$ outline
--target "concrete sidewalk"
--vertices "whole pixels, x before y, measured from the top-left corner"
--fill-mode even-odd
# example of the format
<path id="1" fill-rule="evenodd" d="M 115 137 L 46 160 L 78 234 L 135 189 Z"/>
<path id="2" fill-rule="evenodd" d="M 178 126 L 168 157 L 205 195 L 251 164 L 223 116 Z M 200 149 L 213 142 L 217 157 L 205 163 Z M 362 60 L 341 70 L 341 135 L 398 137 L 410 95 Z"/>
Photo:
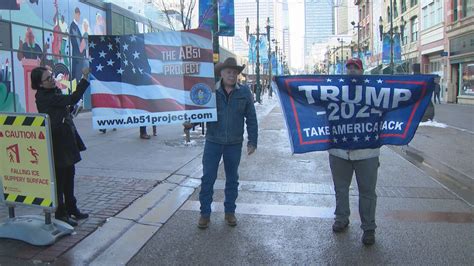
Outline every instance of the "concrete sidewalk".
<path id="1" fill-rule="evenodd" d="M 405 158 L 419 167 L 456 194 L 472 207 L 474 206 L 474 117 L 474 105 L 438 104 L 435 107 L 435 115 L 434 122 L 427 122 L 420 125 L 414 138 L 406 147 L 391 147 Z"/>
<path id="2" fill-rule="evenodd" d="M 198 184 L 188 178 L 199 178 L 201 174 L 201 156 L 203 148 L 204 138 L 199 127 L 192 133 L 192 141 L 190 145 L 185 145 L 183 127 L 179 125 L 158 126 L 158 135 L 148 140 L 139 139 L 139 128 L 110 130 L 105 135 L 91 128 L 91 113 L 87 112 L 79 115 L 74 121 L 87 147 L 86 151 L 82 153 L 83 160 L 76 167 L 76 196 L 78 200 L 78 206 L 81 210 L 90 214 L 90 218 L 80 222 L 72 236 L 64 237 L 50 247 L 35 247 L 19 241 L 6 239 L 0 240 L 0 263 L 23 265 L 31 263 L 52 262 L 67 264 L 83 265 L 91 262 L 121 237 L 128 232 L 133 235 L 143 225 L 148 237 L 136 241 L 145 243 L 166 219 L 191 195 Z M 42 210 L 26 207 L 16 207 L 16 215 L 41 214 Z M 256 105 L 259 116 L 266 115 L 277 102 L 271 101 L 262 105 Z M 0 219 L 8 218 L 8 209 L 0 205 Z M 79 247 L 71 251 L 70 249 L 82 241 L 87 248 L 87 252 Z M 129 260 L 141 246 L 137 245 L 135 251 L 127 255 Z M 69 251 L 60 261 L 56 260 L 68 250 Z M 183 181 L 189 182 L 182 186 Z M 148 127 L 149 133 L 152 127 Z"/>
<path id="3" fill-rule="evenodd" d="M 181 125 L 175 125 L 158 127 L 158 135 L 149 140 L 139 139 L 139 128 L 111 130 L 104 134 L 92 129 L 91 124 L 91 112 L 80 114 L 75 120 L 76 125 L 87 147 L 86 151 L 82 153 L 83 160 L 76 167 L 76 195 L 78 202 L 78 206 L 81 210 L 90 214 L 90 218 L 80 222 L 73 235 L 62 238 L 51 247 L 36 247 L 14 240 L 1 239 L 0 244 L 0 263 L 5 262 L 12 263 L 16 261 L 20 264 L 31 262 L 51 262 L 92 233 L 109 219 L 119 213 L 137 199 L 151 191 L 156 187 L 166 182 L 172 182 L 177 177 L 186 177 L 199 171 L 202 148 L 204 137 L 197 131 L 192 133 L 193 139 L 193 144 L 189 146 L 184 145 L 183 129 Z M 17 207 L 15 215 L 42 214 L 42 210 L 25 207 Z M 6 207 L 0 206 L 0 218 L 8 218 L 8 211 Z"/>
<path id="4" fill-rule="evenodd" d="M 227 227 L 223 219 L 224 186 L 225 180 L 222 166 L 215 187 L 212 221 L 209 229 L 201 230 L 196 227 L 199 214 L 198 191 L 167 221 L 127 265 L 149 265 L 153 264 L 170 265 L 194 264 L 201 265 L 221 265 L 330 264 L 372 265 L 389 264 L 435 264 L 466 265 L 474 261 L 474 214 L 473 209 L 431 177 L 387 147 L 382 148 L 381 161 L 377 190 L 378 196 L 376 245 L 366 248 L 361 242 L 360 221 L 357 212 L 357 186 L 354 180 L 351 189 L 351 222 L 349 230 L 342 234 L 334 234 L 331 229 L 335 202 L 327 152 L 322 152 L 299 155 L 291 155 L 281 111 L 278 106 L 260 124 L 259 148 L 254 156 L 243 155 L 240 171 L 239 197 L 237 201 L 237 217 L 240 223 L 236 228 Z"/>

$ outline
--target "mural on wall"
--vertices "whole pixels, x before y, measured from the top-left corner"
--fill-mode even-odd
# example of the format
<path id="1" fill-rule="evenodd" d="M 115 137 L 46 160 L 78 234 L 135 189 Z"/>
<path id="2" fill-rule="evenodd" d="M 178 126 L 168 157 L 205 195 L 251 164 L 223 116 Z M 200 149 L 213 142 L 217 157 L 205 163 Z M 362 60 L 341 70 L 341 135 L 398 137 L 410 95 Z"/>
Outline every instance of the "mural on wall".
<path id="1" fill-rule="evenodd" d="M 9 63 L 14 66 L 13 72 L 15 83 L 9 86 L 14 89 L 18 103 L 15 112 L 36 112 L 34 93 L 31 89 L 29 76 L 32 69 L 38 66 L 46 66 L 53 71 L 57 85 L 66 94 L 72 92 L 82 75 L 82 68 L 89 65 L 90 58 L 88 52 L 88 36 L 92 34 L 97 35 L 106 35 L 106 12 L 89 6 L 77 0 L 19 0 L 18 8 L 2 10 L 2 6 L 6 6 L 6 0 L 0 0 L 0 16 L 4 19 L 33 26 L 30 27 L 12 24 L 12 47 L 15 51 Z"/>
<path id="2" fill-rule="evenodd" d="M 21 0 L 2 0 L 0 3 L 0 10 L 19 10 L 20 8 Z"/>
<path id="3" fill-rule="evenodd" d="M 38 0 L 31 1 L 27 0 L 21 0 L 20 6 L 19 10 L 11 10 L 11 22 L 17 22 L 29 25 L 33 25 L 37 27 L 43 27 L 42 10 L 43 10 L 42 1 Z"/>
<path id="4" fill-rule="evenodd" d="M 70 47 L 68 33 L 68 23 L 69 19 L 68 10 L 68 1 L 49 0 L 43 1 L 43 8 L 44 12 L 43 17 L 44 25 L 45 29 L 53 30 L 50 32 L 45 32 L 45 41 L 48 45 L 48 53 L 53 55 L 48 55 L 49 65 L 62 64 L 66 66 L 70 65 L 68 56 L 70 55 L 69 48 Z"/>
<path id="5" fill-rule="evenodd" d="M 43 31 L 39 29 L 17 25 L 12 25 L 12 41 L 13 49 L 17 50 L 14 54 L 13 58 L 15 82 L 15 91 L 19 97 L 19 103 L 25 108 L 21 111 L 31 112 L 36 112 L 36 106 L 33 92 L 32 92 L 30 84 L 30 74 L 33 69 L 41 65 L 41 63 L 45 57 L 46 50 L 43 41 Z M 16 111 L 20 111 L 19 109 L 17 107 Z"/>
<path id="6" fill-rule="evenodd" d="M 0 77 L 0 112 L 15 112 L 15 104 L 17 109 L 22 109 L 18 101 L 18 97 L 15 93 L 13 88 L 12 65 L 11 51 L 0 51 L 0 60 L 1 64 Z"/>
<path id="7" fill-rule="evenodd" d="M 10 19 L 10 11 L 7 9 L 2 9 L 0 5 L 0 19 L 7 20 L 9 21 Z M 1 1 L 0 1 L 1 4 L 3 2 Z"/>

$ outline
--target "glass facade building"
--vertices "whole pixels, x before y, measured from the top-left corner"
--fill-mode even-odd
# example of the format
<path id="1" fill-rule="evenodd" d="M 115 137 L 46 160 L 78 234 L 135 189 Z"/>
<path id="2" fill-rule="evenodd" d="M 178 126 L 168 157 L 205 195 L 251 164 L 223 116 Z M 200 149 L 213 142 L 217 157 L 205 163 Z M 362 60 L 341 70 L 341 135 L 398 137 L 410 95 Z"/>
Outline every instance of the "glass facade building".
<path id="1" fill-rule="evenodd" d="M 311 64 L 311 50 L 314 43 L 322 43 L 327 41 L 331 36 L 335 34 L 334 19 L 334 7 L 331 3 L 331 1 L 325 1 L 305 0 L 305 46 L 304 50 L 305 56 L 305 65 Z"/>

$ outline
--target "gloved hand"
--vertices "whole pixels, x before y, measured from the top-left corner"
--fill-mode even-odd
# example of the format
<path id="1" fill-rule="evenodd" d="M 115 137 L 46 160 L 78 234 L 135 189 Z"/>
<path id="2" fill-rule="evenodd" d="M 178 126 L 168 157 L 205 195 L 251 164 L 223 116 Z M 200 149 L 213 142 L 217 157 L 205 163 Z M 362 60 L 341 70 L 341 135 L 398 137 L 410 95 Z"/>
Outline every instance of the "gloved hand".
<path id="1" fill-rule="evenodd" d="M 250 144 L 247 145 L 247 149 L 248 155 L 249 155 L 253 154 L 256 150 L 256 147 Z"/>

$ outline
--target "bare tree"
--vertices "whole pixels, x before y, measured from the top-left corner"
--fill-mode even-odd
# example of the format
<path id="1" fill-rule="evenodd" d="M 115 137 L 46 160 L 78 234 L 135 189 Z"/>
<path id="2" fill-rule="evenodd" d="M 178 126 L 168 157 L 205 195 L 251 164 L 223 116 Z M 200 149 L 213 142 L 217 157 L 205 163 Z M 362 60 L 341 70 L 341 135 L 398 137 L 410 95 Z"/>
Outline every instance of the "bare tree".
<path id="1" fill-rule="evenodd" d="M 172 21 L 173 20 L 172 16 L 175 15 L 179 18 L 178 19 L 184 30 L 191 29 L 191 22 L 193 14 L 197 1 L 198 0 L 175 0 L 174 3 L 169 3 L 169 0 L 160 0 L 159 5 L 166 17 L 168 23 L 171 29 L 176 30 Z"/>

